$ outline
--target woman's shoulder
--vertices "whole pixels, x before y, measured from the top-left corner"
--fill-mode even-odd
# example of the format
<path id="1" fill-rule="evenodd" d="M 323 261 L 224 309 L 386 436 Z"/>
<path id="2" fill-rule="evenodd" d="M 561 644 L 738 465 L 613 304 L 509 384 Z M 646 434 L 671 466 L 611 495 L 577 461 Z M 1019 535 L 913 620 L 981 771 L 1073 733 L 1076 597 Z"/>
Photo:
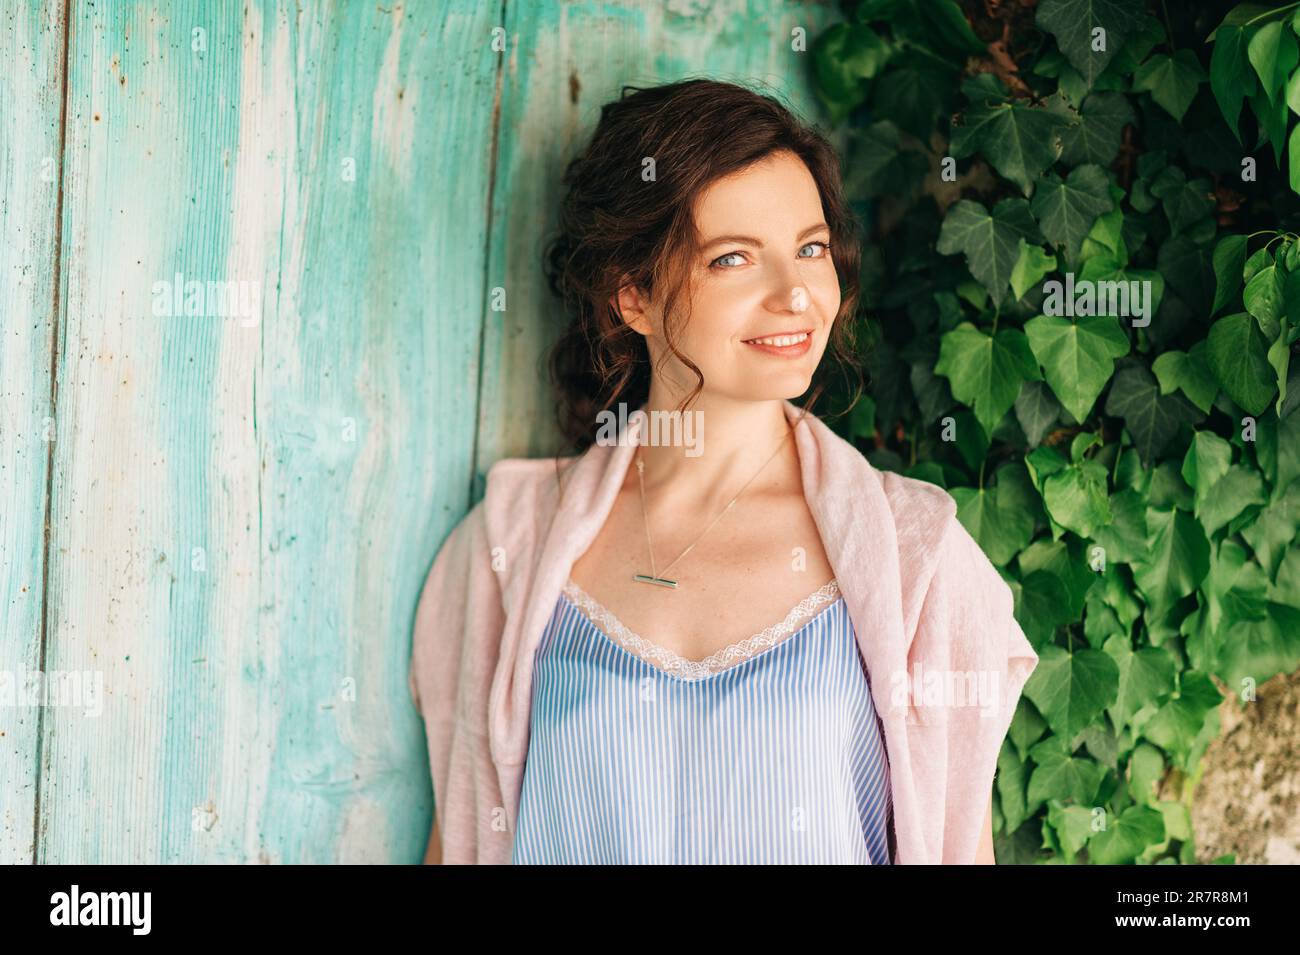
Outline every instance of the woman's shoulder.
<path id="1" fill-rule="evenodd" d="M 931 554 L 936 553 L 956 522 L 957 502 L 946 489 L 930 482 L 889 471 L 878 471 L 882 489 L 888 502 L 897 531 L 900 552 L 916 554 Z"/>
<path id="2" fill-rule="evenodd" d="M 558 493 L 575 463 L 581 458 L 577 455 L 569 456 L 530 458 L 503 458 L 494 463 L 488 470 L 482 504 L 489 512 L 495 513 L 504 510 L 519 512 L 534 512 L 544 510 L 546 500 Z"/>

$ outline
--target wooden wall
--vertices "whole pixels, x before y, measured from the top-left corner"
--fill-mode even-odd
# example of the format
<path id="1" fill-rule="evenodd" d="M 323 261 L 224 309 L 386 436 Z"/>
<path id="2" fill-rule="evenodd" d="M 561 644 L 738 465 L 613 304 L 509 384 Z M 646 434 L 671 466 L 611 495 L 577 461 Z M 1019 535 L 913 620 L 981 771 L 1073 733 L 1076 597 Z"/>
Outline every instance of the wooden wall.
<path id="1" fill-rule="evenodd" d="M 0 623 L 0 680 L 39 671 L 84 674 L 103 694 L 78 706 L 0 705 L 0 861 L 10 863 L 413 862 L 422 857 L 432 806 L 422 728 L 405 685 L 415 599 L 438 545 L 481 492 L 486 469 L 500 457 L 542 454 L 552 446 L 552 399 L 538 368 L 560 320 L 541 279 L 540 256 L 563 163 L 622 84 L 663 82 L 693 75 L 767 83 L 812 117 L 807 54 L 791 51 L 791 30 L 815 34 L 838 16 L 832 6 L 768 0 L 605 2 L 258 2 L 32 2 L 9 4 L 0 20 Z M 491 310 L 492 289 L 505 289 L 506 311 Z"/>

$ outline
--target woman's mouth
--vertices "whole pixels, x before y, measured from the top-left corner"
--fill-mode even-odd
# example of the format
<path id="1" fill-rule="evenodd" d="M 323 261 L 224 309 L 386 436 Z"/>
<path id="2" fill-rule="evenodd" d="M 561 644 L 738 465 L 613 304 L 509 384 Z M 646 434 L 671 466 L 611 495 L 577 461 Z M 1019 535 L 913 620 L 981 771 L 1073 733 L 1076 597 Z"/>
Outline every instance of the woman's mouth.
<path id="1" fill-rule="evenodd" d="M 812 330 L 801 330 L 793 332 L 789 332 L 747 340 L 742 342 L 762 352 L 780 357 L 796 358 L 807 353 L 811 346 L 812 338 Z"/>

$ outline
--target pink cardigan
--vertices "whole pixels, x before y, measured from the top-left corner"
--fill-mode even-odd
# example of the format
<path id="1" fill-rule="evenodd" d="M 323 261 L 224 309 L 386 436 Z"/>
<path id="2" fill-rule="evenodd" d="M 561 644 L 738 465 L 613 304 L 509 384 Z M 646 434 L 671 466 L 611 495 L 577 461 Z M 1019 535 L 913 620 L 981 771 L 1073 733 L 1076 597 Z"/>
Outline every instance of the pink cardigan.
<path id="1" fill-rule="evenodd" d="M 1010 588 L 957 518 L 954 499 L 939 486 L 875 469 L 859 451 L 810 412 L 794 432 L 805 496 L 848 609 L 871 681 L 873 701 L 883 723 L 891 775 L 898 864 L 972 863 L 976 855 L 999 752 L 1024 685 L 1039 660 L 1015 619 Z M 570 570 L 601 529 L 630 463 L 636 440 L 627 435 L 618 446 L 594 445 L 581 455 L 562 458 L 559 482 L 553 458 L 500 460 L 489 469 L 485 496 L 452 531 L 435 559 L 416 610 L 409 686 L 424 720 L 444 863 L 509 863 L 528 743 L 534 654 Z M 786 415 L 793 424 L 802 410 L 785 400 Z"/>

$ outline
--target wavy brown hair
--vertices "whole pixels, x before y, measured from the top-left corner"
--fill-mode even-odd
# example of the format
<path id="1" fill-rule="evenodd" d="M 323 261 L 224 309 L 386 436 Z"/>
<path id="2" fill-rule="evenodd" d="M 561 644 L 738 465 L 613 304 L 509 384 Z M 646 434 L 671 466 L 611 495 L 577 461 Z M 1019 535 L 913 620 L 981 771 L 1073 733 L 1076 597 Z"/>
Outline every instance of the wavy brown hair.
<path id="1" fill-rule="evenodd" d="M 548 357 L 551 381 L 558 395 L 556 417 L 566 446 L 579 454 L 595 442 L 599 413 L 623 402 L 633 411 L 647 399 L 652 375 L 645 337 L 624 323 L 617 306 L 617 291 L 630 283 L 648 297 L 662 294 L 666 348 L 696 374 L 699 381 L 678 410 L 688 407 L 702 390 L 705 379 L 697 366 L 675 348 L 674 333 L 689 316 L 669 321 L 699 249 L 692 211 L 695 198 L 713 182 L 785 149 L 802 159 L 817 185 L 831 238 L 831 253 L 841 286 L 841 301 L 827 345 L 840 369 L 849 369 L 856 382 L 855 402 L 863 389 L 856 360 L 853 323 L 859 296 L 860 243 L 857 220 L 843 196 L 839 157 L 828 141 L 773 97 L 728 82 L 694 79 L 650 88 L 623 86 L 620 98 L 605 104 L 590 142 L 567 166 L 558 232 L 547 245 L 544 267 L 550 288 L 563 302 L 570 321 Z M 805 408 L 810 408 L 827 386 L 821 363 Z M 652 157 L 655 176 L 646 182 L 641 171 Z"/>

